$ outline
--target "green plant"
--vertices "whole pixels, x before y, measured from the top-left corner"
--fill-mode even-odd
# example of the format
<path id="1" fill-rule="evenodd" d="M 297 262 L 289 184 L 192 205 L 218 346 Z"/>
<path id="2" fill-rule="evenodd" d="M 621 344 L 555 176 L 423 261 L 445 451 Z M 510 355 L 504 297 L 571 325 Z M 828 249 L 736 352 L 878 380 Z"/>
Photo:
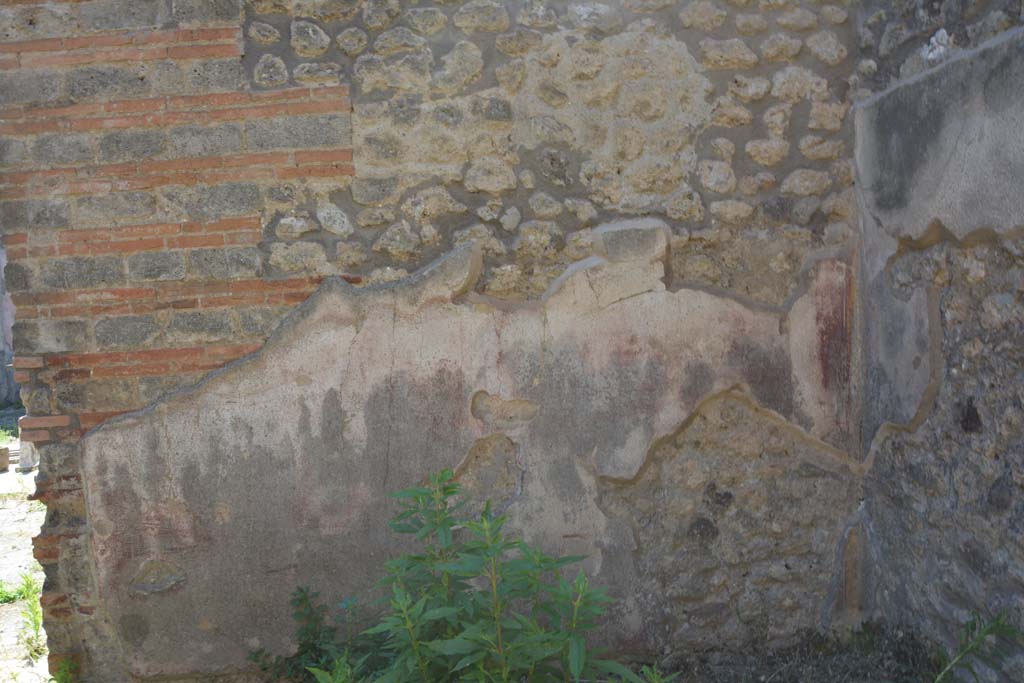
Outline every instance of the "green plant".
<path id="1" fill-rule="evenodd" d="M 262 648 L 250 653 L 249 659 L 257 664 L 262 671 L 276 677 L 292 680 L 308 679 L 307 670 L 313 667 L 320 668 L 331 667 L 341 654 L 337 646 L 337 629 L 328 623 L 327 608 L 316 603 L 318 594 L 307 589 L 300 587 L 293 592 L 291 599 L 294 619 L 296 623 L 296 639 L 298 643 L 298 650 L 291 656 L 272 656 Z"/>
<path id="2" fill-rule="evenodd" d="M 18 440 L 18 428 L 13 425 L 0 425 L 0 446 L 5 446 Z"/>
<path id="3" fill-rule="evenodd" d="M 987 620 L 976 614 L 962 628 L 957 652 L 951 658 L 942 654 L 940 664 L 941 669 L 933 683 L 945 683 L 952 680 L 957 671 L 970 673 L 975 681 L 980 680 L 972 662 L 980 662 L 998 672 L 1002 663 L 1011 653 L 1009 646 L 1024 644 L 1024 633 L 1009 622 L 1006 613 L 1001 613 Z"/>
<path id="4" fill-rule="evenodd" d="M 18 636 L 18 642 L 25 650 L 27 658 L 34 663 L 46 652 L 46 638 L 42 627 L 43 615 L 40 601 L 41 585 L 31 573 L 23 573 L 22 578 L 22 584 L 18 590 L 23 593 L 24 603 L 20 610 L 22 618 L 22 626 Z"/>
<path id="5" fill-rule="evenodd" d="M 483 683 L 522 681 L 574 681 L 610 673 L 640 680 L 625 667 L 596 657 L 586 640 L 610 600 L 602 590 L 591 587 L 582 570 L 571 582 L 562 577 L 562 570 L 582 558 L 553 558 L 504 533 L 506 517 L 494 514 L 487 503 L 476 520 L 457 516 L 465 503 L 456 499 L 461 490 L 450 470 L 431 476 L 428 485 L 394 493 L 403 508 L 390 524 L 394 532 L 413 536 L 423 550 L 389 561 L 384 585 L 391 590 L 389 608 L 379 624 L 365 633 L 384 637 L 389 659 L 371 678 L 382 683 L 439 683 L 456 680 Z"/>
<path id="6" fill-rule="evenodd" d="M 674 674 L 670 676 L 666 676 L 662 673 L 660 671 L 657 666 L 651 666 L 643 665 L 640 671 L 640 675 L 645 683 L 670 683 L 678 678 L 679 674 Z"/>
<path id="7" fill-rule="evenodd" d="M 349 662 L 349 653 L 344 653 L 341 657 L 337 658 L 334 662 L 330 672 L 314 667 L 309 667 L 308 670 L 314 677 L 317 683 L 359 683 L 359 673 L 365 661 L 365 657 L 354 665 Z"/>
<path id="8" fill-rule="evenodd" d="M 420 550 L 389 561 L 381 585 L 390 595 L 375 626 L 339 639 L 336 628 L 327 626 L 325 608 L 315 606 L 316 594 L 300 589 L 293 598 L 299 650 L 289 657 L 272 657 L 261 651 L 250 655 L 265 671 L 290 680 L 309 680 L 318 683 L 512 683 L 623 679 L 633 683 L 645 681 L 620 664 L 600 658 L 587 641 L 610 600 L 602 590 L 592 587 L 582 570 L 570 581 L 564 575 L 566 568 L 582 558 L 554 558 L 505 533 L 506 517 L 494 514 L 488 503 L 474 519 L 462 514 L 465 504 L 451 470 L 432 475 L 427 485 L 393 493 L 402 508 L 389 525 L 394 532 L 413 537 Z M 656 669 L 647 669 L 647 683 L 668 683 Z M 351 613 L 351 603 L 342 603 L 345 613 Z"/>
<path id="9" fill-rule="evenodd" d="M 48 683 L 74 683 L 75 676 L 78 668 L 76 663 L 68 659 L 62 659 L 58 665 L 57 670 L 49 680 Z"/>

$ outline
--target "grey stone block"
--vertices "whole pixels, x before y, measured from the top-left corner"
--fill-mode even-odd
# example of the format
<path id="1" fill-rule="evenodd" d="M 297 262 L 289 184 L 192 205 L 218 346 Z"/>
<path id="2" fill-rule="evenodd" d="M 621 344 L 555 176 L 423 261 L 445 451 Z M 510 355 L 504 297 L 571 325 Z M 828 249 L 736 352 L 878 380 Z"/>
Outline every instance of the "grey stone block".
<path id="1" fill-rule="evenodd" d="M 101 256 L 97 257 L 76 257 L 65 259 L 56 259 L 45 261 L 40 268 L 38 282 L 45 287 L 55 289 L 69 289 L 116 286 L 125 283 L 123 263 L 118 256 Z"/>
<path id="2" fill-rule="evenodd" d="M 145 68 L 141 63 L 127 66 L 109 66 L 85 67 L 69 71 L 65 76 L 67 93 L 72 100 L 79 101 L 101 98 L 117 99 L 145 95 L 149 90 Z M 47 79 L 37 76 L 32 80 L 44 84 Z"/>
<path id="3" fill-rule="evenodd" d="M 242 147 L 241 129 L 235 125 L 223 125 L 214 127 L 194 126 L 181 126 L 169 130 L 167 136 L 169 156 L 177 157 L 196 157 L 215 156 L 240 152 Z"/>
<path id="4" fill-rule="evenodd" d="M 255 248 L 241 248 L 191 250 L 188 255 L 188 273 L 191 278 L 217 280 L 256 276 L 260 270 L 262 262 L 261 252 Z"/>
<path id="5" fill-rule="evenodd" d="M 282 148 L 299 148 L 341 146 L 351 144 L 351 124 L 349 115 L 332 114 L 318 116 L 308 116 L 255 120 L 246 123 L 246 138 L 250 149 L 259 150 Z"/>
<path id="6" fill-rule="evenodd" d="M 30 321 L 17 321 L 13 326 L 13 347 L 16 354 L 50 353 L 68 351 L 86 351 L 89 347 L 89 329 L 87 321 L 73 320 L 34 320 Z"/>
<path id="7" fill-rule="evenodd" d="M 183 253 L 174 251 L 168 252 L 161 252 L 157 251 L 134 254 L 127 259 L 129 280 L 174 280 L 183 279 L 185 272 L 185 265 Z"/>
<path id="8" fill-rule="evenodd" d="M 90 135 L 60 133 L 41 136 L 36 139 L 32 147 L 32 155 L 37 161 L 49 164 L 67 164 L 93 160 L 93 139 Z"/>
<path id="9" fill-rule="evenodd" d="M 242 11 L 241 0 L 172 0 L 172 15 L 175 21 L 185 24 L 205 24 L 213 22 L 228 22 L 240 20 Z"/>
<path id="10" fill-rule="evenodd" d="M 60 96 L 63 79 L 57 71 L 47 71 L 33 70 L 31 71 L 0 71 L 0 93 L 5 104 L 43 104 L 52 102 Z"/>
<path id="11" fill-rule="evenodd" d="M 167 143 L 165 133 L 160 130 L 124 130 L 107 134 L 101 139 L 99 147 L 101 159 L 106 162 L 146 160 L 158 156 L 164 151 Z"/>
<path id="12" fill-rule="evenodd" d="M 189 341 L 212 340 L 222 340 L 230 338 L 234 333 L 229 310 L 218 310 L 216 311 L 191 311 L 176 313 L 173 317 L 170 324 L 170 332 L 176 339 Z"/>
<path id="13" fill-rule="evenodd" d="M 101 319 L 95 323 L 95 334 L 97 345 L 103 350 L 135 349 L 145 346 L 154 340 L 162 329 L 153 316 L 149 315 L 135 315 L 133 316 L 121 316 Z"/>
<path id="14" fill-rule="evenodd" d="M 0 230 L 4 233 L 18 232 L 38 228 L 56 228 L 65 227 L 69 221 L 69 212 L 67 203 L 63 200 L 51 199 L 30 199 L 21 200 L 0 201 Z"/>

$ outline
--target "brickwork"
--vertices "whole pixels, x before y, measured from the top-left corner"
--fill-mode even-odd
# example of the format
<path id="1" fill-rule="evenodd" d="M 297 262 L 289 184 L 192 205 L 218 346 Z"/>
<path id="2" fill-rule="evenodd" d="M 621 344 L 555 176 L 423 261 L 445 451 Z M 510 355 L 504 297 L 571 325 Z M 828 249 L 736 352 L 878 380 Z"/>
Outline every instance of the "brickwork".
<path id="1" fill-rule="evenodd" d="M 353 174 L 348 93 L 344 84 L 251 90 L 243 68 L 242 8 L 238 2 L 88 0 L 79 2 L 5 2 L 0 12 L 0 218 L 8 260 L 6 279 L 16 309 L 14 369 L 28 413 L 21 421 L 21 440 L 34 442 L 42 452 L 38 496 L 50 509 L 42 534 L 34 540 L 36 556 L 46 571 L 44 606 L 51 657 L 72 656 L 102 668 L 86 639 L 97 598 L 89 580 L 81 481 L 73 451 L 82 433 L 116 415 L 139 408 L 258 348 L 280 318 L 317 288 L 324 274 L 284 271 L 270 261 L 265 217 L 276 207 L 291 207 L 306 191 Z"/>

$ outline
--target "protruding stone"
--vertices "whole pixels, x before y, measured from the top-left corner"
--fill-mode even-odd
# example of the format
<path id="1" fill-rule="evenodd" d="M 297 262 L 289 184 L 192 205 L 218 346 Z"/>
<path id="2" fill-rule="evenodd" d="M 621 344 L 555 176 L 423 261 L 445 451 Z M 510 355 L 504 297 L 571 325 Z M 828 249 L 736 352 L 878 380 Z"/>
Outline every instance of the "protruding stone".
<path id="1" fill-rule="evenodd" d="M 342 67 L 338 64 L 333 62 L 313 62 L 300 64 L 294 69 L 293 77 L 296 82 L 306 84 L 333 84 L 339 82 Z"/>
<path id="2" fill-rule="evenodd" d="M 727 95 L 721 97 L 716 100 L 712 111 L 711 120 L 712 124 L 718 126 L 734 128 L 744 127 L 750 125 L 753 120 L 753 113 L 748 109 L 736 101 L 731 96 Z"/>
<path id="3" fill-rule="evenodd" d="M 737 200 L 725 200 L 713 202 L 708 207 L 713 218 L 728 224 L 739 224 L 749 219 L 752 215 L 754 210 L 752 206 L 745 202 Z"/>
<path id="4" fill-rule="evenodd" d="M 263 87 L 273 87 L 282 85 L 288 82 L 289 78 L 287 67 L 281 58 L 271 54 L 264 54 L 260 58 L 254 68 L 253 77 L 256 84 Z"/>
<path id="5" fill-rule="evenodd" d="M 273 267 L 286 272 L 298 272 L 312 275 L 326 273 L 331 270 L 322 245 L 315 242 L 304 241 L 289 243 L 280 242 L 272 244 L 269 264 Z"/>
<path id="6" fill-rule="evenodd" d="M 748 155 L 757 163 L 764 166 L 773 166 L 779 164 L 788 156 L 790 148 L 790 143 L 783 139 L 779 138 L 752 140 L 746 143 L 745 149 Z"/>
<path id="7" fill-rule="evenodd" d="M 519 236 L 516 240 L 514 247 L 516 254 L 519 258 L 532 260 L 541 259 L 553 255 L 555 251 L 555 240 L 561 236 L 561 231 L 554 222 L 533 220 L 521 224 L 519 231 Z"/>
<path id="8" fill-rule="evenodd" d="M 792 109 L 792 105 L 788 103 L 782 103 L 769 107 L 763 114 L 762 119 L 771 137 L 780 138 L 785 137 L 789 125 Z"/>
<path id="9" fill-rule="evenodd" d="M 363 0 L 364 4 L 363 9 L 363 19 L 366 26 L 373 31 L 379 31 L 386 28 L 398 17 L 401 12 L 401 7 L 400 0 Z"/>
<path id="10" fill-rule="evenodd" d="M 368 35 L 362 30 L 355 27 L 350 27 L 340 32 L 335 39 L 338 46 L 344 53 L 350 56 L 355 56 L 361 53 L 366 47 L 368 43 Z"/>
<path id="11" fill-rule="evenodd" d="M 388 89 L 407 90 L 422 90 L 431 80 L 430 72 L 433 65 L 433 55 L 428 47 L 418 51 L 402 53 L 385 57 L 373 54 L 364 54 L 357 59 L 353 71 L 354 77 L 365 93 Z"/>
<path id="12" fill-rule="evenodd" d="M 828 95 L 828 85 L 826 80 L 803 67 L 793 66 L 788 66 L 776 73 L 773 77 L 772 95 L 780 99 L 795 102 L 805 98 L 814 99 L 822 99 Z"/>
<path id="13" fill-rule="evenodd" d="M 604 3 L 592 2 L 583 2 L 569 5 L 568 16 L 571 23 L 578 28 L 602 34 L 608 34 L 621 27 L 623 23 L 623 18 L 621 12 L 615 8 Z"/>
<path id="14" fill-rule="evenodd" d="M 395 221 L 395 212 L 389 208 L 379 207 L 371 207 L 362 210 L 357 214 L 356 219 L 357 224 L 362 228 L 377 228 Z"/>
<path id="15" fill-rule="evenodd" d="M 406 11 L 406 19 L 413 30 L 425 35 L 432 35 L 442 30 L 447 26 L 448 20 L 447 16 L 439 8 L 412 8 Z"/>
<path id="16" fill-rule="evenodd" d="M 771 83 L 767 79 L 759 77 L 748 77 L 740 74 L 735 76 L 729 87 L 729 92 L 738 99 L 744 102 L 751 102 L 760 100 L 767 95 L 771 88 Z"/>
<path id="17" fill-rule="evenodd" d="M 419 222 L 428 221 L 439 216 L 456 213 L 464 213 L 468 210 L 467 206 L 455 200 L 446 188 L 438 186 L 426 189 L 419 192 L 402 204 L 402 212 Z"/>
<path id="18" fill-rule="evenodd" d="M 496 221 L 501 214 L 501 211 L 504 205 L 501 199 L 497 197 L 492 197 L 483 205 L 477 208 L 476 213 L 479 218 L 484 221 L 489 222 Z"/>
<path id="19" fill-rule="evenodd" d="M 591 202 L 583 199 L 570 198 L 564 201 L 566 207 L 576 218 L 581 225 L 587 225 L 597 217 L 598 213 Z"/>
<path id="20" fill-rule="evenodd" d="M 304 212 L 295 212 L 281 218 L 275 228 L 275 234 L 280 238 L 286 240 L 295 240 L 307 233 L 315 231 L 320 227 L 317 224 L 309 215 Z"/>
<path id="21" fill-rule="evenodd" d="M 838 158 L 844 151 L 844 142 L 840 140 L 827 140 L 818 136 L 809 135 L 803 137 L 799 143 L 799 148 L 802 154 L 807 158 L 813 160 L 826 160 Z"/>
<path id="22" fill-rule="evenodd" d="M 558 17 L 554 10 L 549 7 L 544 0 L 526 0 L 518 15 L 517 20 L 520 25 L 527 26 L 533 28 L 552 28 L 557 25 Z"/>
<path id="23" fill-rule="evenodd" d="M 596 77 L 605 66 L 606 58 L 606 52 L 598 41 L 588 40 L 580 40 L 572 46 L 570 52 L 570 69 L 573 80 L 590 80 Z"/>
<path id="24" fill-rule="evenodd" d="M 835 25 L 840 25 L 846 22 L 848 17 L 848 12 L 842 8 L 832 5 L 825 5 L 820 10 L 821 16 L 829 23 Z"/>
<path id="25" fill-rule="evenodd" d="M 398 260 L 409 260 L 418 256 L 421 248 L 420 238 L 412 230 L 407 221 L 399 221 L 390 226 L 373 244 L 373 250 L 387 255 Z"/>
<path id="26" fill-rule="evenodd" d="M 711 191 L 721 194 L 731 193 L 736 187 L 736 179 L 731 165 L 723 161 L 705 160 L 698 163 L 698 173 L 702 186 Z"/>
<path id="27" fill-rule="evenodd" d="M 833 182 L 828 173 L 809 169 L 796 169 L 782 182 L 781 191 L 785 194 L 801 196 L 820 195 L 827 191 Z"/>
<path id="28" fill-rule="evenodd" d="M 721 26 L 728 14 L 714 3 L 708 0 L 696 0 L 688 4 L 679 14 L 682 25 L 686 28 L 693 28 L 705 31 L 711 31 Z"/>
<path id="29" fill-rule="evenodd" d="M 495 40 L 495 45 L 498 50 L 510 56 L 521 56 L 537 48 L 541 45 L 543 38 L 542 34 L 537 31 L 527 28 L 521 27 L 517 27 L 511 31 L 498 35 Z"/>
<path id="30" fill-rule="evenodd" d="M 497 157 L 482 157 L 472 162 L 465 175 L 464 184 L 467 190 L 474 192 L 486 192 L 497 194 L 515 188 L 517 183 L 516 176 L 512 165 Z"/>
<path id="31" fill-rule="evenodd" d="M 487 225 L 481 224 L 475 224 L 467 228 L 455 232 L 453 236 L 453 241 L 455 245 L 459 245 L 469 242 L 474 242 L 479 244 L 484 254 L 491 256 L 501 256 L 505 254 L 507 250 L 504 244 L 494 236 L 491 230 Z"/>
<path id="32" fill-rule="evenodd" d="M 742 40 L 737 38 L 722 40 L 706 38 L 699 42 L 702 63 L 709 69 L 744 69 L 753 67 L 759 62 L 758 57 Z"/>
<path id="33" fill-rule="evenodd" d="M 484 67 L 484 63 L 481 51 L 475 44 L 468 41 L 459 41 L 442 59 L 442 67 L 433 76 L 432 87 L 442 93 L 453 94 L 461 90 L 479 77 Z"/>
<path id="34" fill-rule="evenodd" d="M 807 47 L 817 59 L 831 66 L 835 66 L 841 63 L 845 60 L 848 53 L 846 48 L 835 33 L 831 31 L 820 31 L 807 38 Z"/>
<path id="35" fill-rule="evenodd" d="M 306 20 L 296 20 L 291 23 L 291 31 L 290 45 L 297 54 L 304 57 L 317 57 L 323 55 L 329 47 L 331 40 L 327 33 L 316 23 Z"/>
<path id="36" fill-rule="evenodd" d="M 742 35 L 753 35 L 765 31 L 768 25 L 766 20 L 763 16 L 756 14 L 741 14 L 735 16 L 734 21 L 738 32 Z"/>
<path id="37" fill-rule="evenodd" d="M 817 18 L 815 14 L 809 10 L 802 8 L 798 8 L 785 12 L 777 17 L 776 22 L 778 25 L 789 30 L 798 31 L 806 31 L 814 29 L 817 25 Z"/>
<path id="38" fill-rule="evenodd" d="M 498 82 L 504 89 L 513 94 L 517 93 L 521 87 L 526 74 L 526 66 L 522 59 L 516 59 L 504 64 L 500 65 L 495 68 L 495 76 Z"/>
<path id="39" fill-rule="evenodd" d="M 700 194 L 685 184 L 681 189 L 670 197 L 664 204 L 664 209 L 667 216 L 673 220 L 699 222 L 704 219 L 704 206 Z"/>
<path id="40" fill-rule="evenodd" d="M 535 192 L 529 199 L 529 205 L 534 214 L 539 218 L 554 218 L 563 212 L 563 205 L 550 195 L 544 192 Z"/>
<path id="41" fill-rule="evenodd" d="M 378 54 L 387 55 L 421 49 L 426 45 L 425 39 L 405 27 L 394 27 L 380 34 L 374 42 L 373 48 Z"/>
<path id="42" fill-rule="evenodd" d="M 793 60 L 799 53 L 803 44 L 801 40 L 782 33 L 778 33 L 770 36 L 762 42 L 760 49 L 762 57 L 769 62 L 781 61 L 785 62 Z"/>
<path id="43" fill-rule="evenodd" d="M 745 196 L 752 196 L 775 187 L 777 183 L 777 179 L 775 175 L 767 171 L 763 171 L 756 174 L 744 176 L 738 181 L 738 188 L 741 194 Z"/>
<path id="44" fill-rule="evenodd" d="M 281 37 L 280 32 L 276 28 L 269 24 L 263 22 L 255 21 L 248 27 L 247 34 L 250 39 L 257 44 L 262 45 L 271 45 L 280 41 Z"/>
<path id="45" fill-rule="evenodd" d="M 843 103 L 812 102 L 808 124 L 808 128 L 815 130 L 838 131 L 841 129 L 844 118 L 848 109 L 848 105 Z"/>
<path id="46" fill-rule="evenodd" d="M 508 12 L 502 4 L 491 0 L 471 0 L 461 6 L 452 19 L 454 25 L 466 33 L 481 32 L 499 32 L 504 31 L 510 26 L 510 18 Z"/>
<path id="47" fill-rule="evenodd" d="M 353 234 L 354 229 L 346 213 L 339 207 L 332 203 L 324 203 L 318 207 L 316 213 L 317 219 L 325 230 L 337 236 L 344 238 Z"/>
<path id="48" fill-rule="evenodd" d="M 514 232 L 518 226 L 521 220 L 521 214 L 518 208 L 513 206 L 508 208 L 501 217 L 499 222 L 503 229 L 508 232 Z"/>

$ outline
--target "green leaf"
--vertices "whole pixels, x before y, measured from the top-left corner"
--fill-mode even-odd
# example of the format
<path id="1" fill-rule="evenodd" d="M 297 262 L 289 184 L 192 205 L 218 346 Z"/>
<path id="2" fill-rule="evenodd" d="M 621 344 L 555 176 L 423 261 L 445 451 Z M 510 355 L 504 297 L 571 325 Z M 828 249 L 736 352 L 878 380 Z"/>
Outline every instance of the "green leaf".
<path id="1" fill-rule="evenodd" d="M 458 613 L 458 609 L 454 607 L 438 607 L 426 611 L 422 617 L 424 621 L 433 621 L 455 617 Z"/>
<path id="2" fill-rule="evenodd" d="M 440 654 L 447 655 L 465 655 L 471 653 L 477 649 L 477 644 L 471 641 L 461 638 L 455 638 L 451 639 L 427 642 L 426 646 L 431 650 Z"/>
<path id="3" fill-rule="evenodd" d="M 578 635 L 571 635 L 569 641 L 568 653 L 570 673 L 575 681 L 578 682 L 583 671 L 586 660 L 586 644 L 584 639 Z"/>
<path id="4" fill-rule="evenodd" d="M 617 676 L 626 681 L 633 683 L 645 683 L 642 679 L 625 666 L 617 662 L 610 660 L 592 660 L 590 664 L 589 668 L 600 674 Z"/>
<path id="5" fill-rule="evenodd" d="M 331 674 L 323 670 L 311 667 L 307 667 L 307 671 L 313 675 L 318 683 L 333 683 Z"/>

